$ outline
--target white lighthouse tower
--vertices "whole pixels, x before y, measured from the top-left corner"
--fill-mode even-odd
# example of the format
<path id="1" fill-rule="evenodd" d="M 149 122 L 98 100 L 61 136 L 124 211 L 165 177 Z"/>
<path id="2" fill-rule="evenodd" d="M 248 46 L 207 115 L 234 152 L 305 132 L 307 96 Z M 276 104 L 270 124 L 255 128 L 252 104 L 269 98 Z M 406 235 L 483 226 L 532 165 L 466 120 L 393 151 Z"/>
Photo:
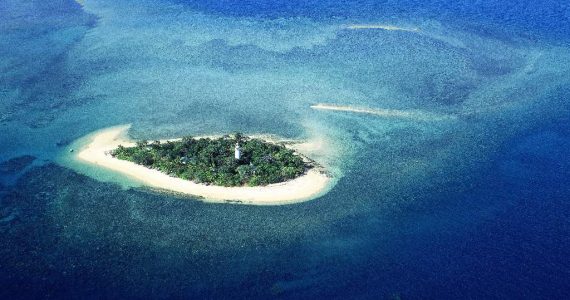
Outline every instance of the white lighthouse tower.
<path id="1" fill-rule="evenodd" d="M 241 157 L 241 150 L 239 144 L 239 142 L 236 142 L 235 147 L 234 156 L 235 160 L 239 160 Z"/>

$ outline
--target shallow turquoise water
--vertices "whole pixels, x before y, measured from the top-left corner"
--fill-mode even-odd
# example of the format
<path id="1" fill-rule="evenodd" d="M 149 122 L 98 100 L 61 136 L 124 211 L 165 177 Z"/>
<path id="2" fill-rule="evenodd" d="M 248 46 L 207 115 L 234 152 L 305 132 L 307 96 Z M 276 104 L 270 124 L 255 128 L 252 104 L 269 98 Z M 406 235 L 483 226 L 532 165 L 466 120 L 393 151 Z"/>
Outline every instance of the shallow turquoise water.
<path id="1" fill-rule="evenodd" d="M 568 215 L 570 134 L 568 127 L 570 52 L 568 48 L 569 11 L 566 4 L 551 1 L 510 3 L 486 1 L 478 3 L 435 1 L 418 3 L 410 1 L 287 2 L 227 1 L 212 3 L 181 1 L 87 1 L 84 6 L 65 0 L 48 2 L 10 0 L 0 3 L 0 127 L 0 162 L 27 154 L 38 158 L 29 166 L 25 160 L 0 167 L 0 232 L 2 236 L 0 276 L 2 298 L 190 298 L 440 298 L 565 298 L 568 294 Z M 341 177 L 337 186 L 325 196 L 306 203 L 276 207 L 258 207 L 209 204 L 103 183 L 53 164 L 70 142 L 97 129 L 132 122 L 131 136 L 149 139 L 226 132 L 269 133 L 294 138 L 322 138 L 330 142 L 334 155 L 325 159 Z M 444 120 L 397 118 L 310 109 L 316 102 L 452 116 Z M 346 28 L 355 24 L 379 24 L 419 29 L 413 32 Z"/>

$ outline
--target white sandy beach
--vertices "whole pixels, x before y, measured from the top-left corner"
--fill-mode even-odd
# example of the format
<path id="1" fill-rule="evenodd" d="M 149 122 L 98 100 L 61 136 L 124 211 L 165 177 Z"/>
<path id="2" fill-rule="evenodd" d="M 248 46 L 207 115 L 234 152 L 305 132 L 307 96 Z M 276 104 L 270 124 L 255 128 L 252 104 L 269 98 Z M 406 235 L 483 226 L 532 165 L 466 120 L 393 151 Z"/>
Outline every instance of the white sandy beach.
<path id="1" fill-rule="evenodd" d="M 128 146 L 134 145 L 134 141 L 128 139 L 127 134 L 130 125 L 122 125 L 101 130 L 87 137 L 86 145 L 75 151 L 77 160 L 125 175 L 147 186 L 163 190 L 203 197 L 204 201 L 215 202 L 233 202 L 246 204 L 267 205 L 276 205 L 300 202 L 312 199 L 329 191 L 334 179 L 317 168 L 310 169 L 305 175 L 286 182 L 257 187 L 224 187 L 200 184 L 167 175 L 157 170 L 153 170 L 134 163 L 114 158 L 107 153 L 119 145 Z M 293 147 L 298 151 L 303 148 L 312 147 L 306 143 Z"/>

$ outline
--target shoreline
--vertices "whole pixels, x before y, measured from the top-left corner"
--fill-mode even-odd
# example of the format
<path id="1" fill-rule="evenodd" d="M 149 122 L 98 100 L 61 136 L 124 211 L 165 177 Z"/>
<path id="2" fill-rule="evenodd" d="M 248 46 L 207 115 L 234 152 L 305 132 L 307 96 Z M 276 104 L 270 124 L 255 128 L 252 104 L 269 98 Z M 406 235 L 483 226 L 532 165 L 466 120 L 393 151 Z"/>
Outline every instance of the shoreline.
<path id="1" fill-rule="evenodd" d="M 168 175 L 159 171 L 127 161 L 112 157 L 108 152 L 122 145 L 126 147 L 135 145 L 135 142 L 128 138 L 127 132 L 131 125 L 121 125 L 100 130 L 79 139 L 81 145 L 71 153 L 72 159 L 76 162 L 120 174 L 131 179 L 135 183 L 158 190 L 200 197 L 200 200 L 207 202 L 248 204 L 257 205 L 278 205 L 295 203 L 307 201 L 323 195 L 331 189 L 335 181 L 321 167 L 315 166 L 299 177 L 285 182 L 271 184 L 266 186 L 248 187 L 227 187 L 201 184 Z M 86 172 L 74 164 L 70 164 L 72 168 L 93 177 L 91 172 Z M 307 143 L 299 144 L 299 148 L 306 147 Z M 297 148 L 286 146 L 298 152 Z M 116 181 L 108 178 L 102 181 Z M 278 142 L 270 139 L 269 142 Z"/>

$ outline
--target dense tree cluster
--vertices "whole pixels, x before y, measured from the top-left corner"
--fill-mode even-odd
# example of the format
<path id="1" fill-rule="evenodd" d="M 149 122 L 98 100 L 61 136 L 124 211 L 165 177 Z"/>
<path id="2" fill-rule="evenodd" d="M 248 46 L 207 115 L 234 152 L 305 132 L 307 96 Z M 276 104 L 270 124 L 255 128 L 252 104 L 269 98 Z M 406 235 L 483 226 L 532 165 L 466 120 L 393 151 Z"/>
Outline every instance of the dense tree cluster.
<path id="1" fill-rule="evenodd" d="M 195 139 L 189 136 L 177 141 L 169 141 L 165 142 L 155 141 L 150 143 L 146 141 L 137 142 L 136 146 L 132 147 L 120 146 L 111 152 L 112 156 L 120 159 L 130 161 L 150 168 L 159 170 L 169 175 L 196 182 L 224 186 L 257 186 L 286 181 L 302 175 L 311 165 L 304 162 L 303 158 L 284 146 L 266 142 L 259 139 L 247 138 L 238 133 L 232 137 L 226 136 L 215 139 L 205 138 Z M 238 161 L 234 157 L 234 145 L 239 142 L 241 150 L 241 157 Z"/>

